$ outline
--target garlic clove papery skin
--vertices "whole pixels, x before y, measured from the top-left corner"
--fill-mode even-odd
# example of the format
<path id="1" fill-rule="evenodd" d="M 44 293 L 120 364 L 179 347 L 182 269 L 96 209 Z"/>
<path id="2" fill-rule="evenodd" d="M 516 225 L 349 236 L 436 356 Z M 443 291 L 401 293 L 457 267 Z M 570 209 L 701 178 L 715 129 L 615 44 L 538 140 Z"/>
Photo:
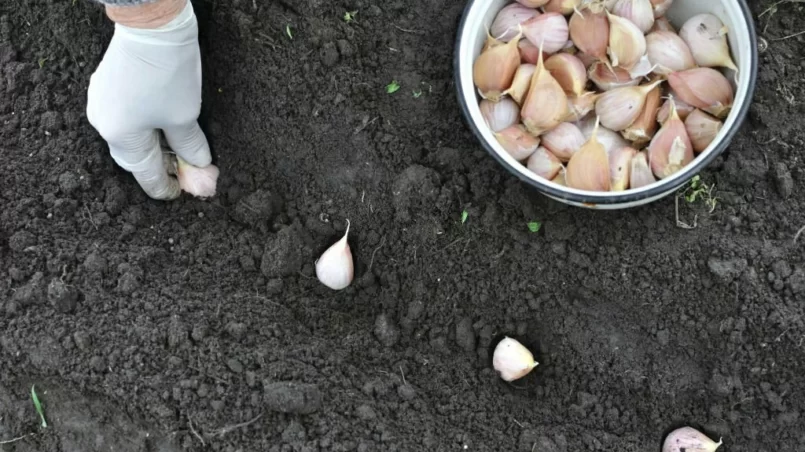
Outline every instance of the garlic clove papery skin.
<path id="1" fill-rule="evenodd" d="M 568 114 L 565 119 L 567 121 L 579 121 L 595 109 L 595 104 L 600 96 L 600 94 L 593 92 L 586 92 L 579 96 L 572 96 L 568 98 Z"/>
<path id="2" fill-rule="evenodd" d="M 605 147 L 598 141 L 597 136 L 599 128 L 599 123 L 596 118 L 596 123 L 590 137 L 586 143 L 573 155 L 568 163 L 565 176 L 568 187 L 582 190 L 593 191 L 610 191 L 611 187 L 610 168 L 609 159 Z"/>
<path id="3" fill-rule="evenodd" d="M 493 102 L 486 99 L 481 100 L 479 106 L 482 114 L 487 124 L 493 132 L 499 132 L 511 126 L 518 124 L 520 119 L 519 106 L 515 101 L 510 98 L 506 97 L 497 102 Z"/>
<path id="4" fill-rule="evenodd" d="M 737 67 L 731 58 L 730 51 L 726 36 L 727 29 L 719 18 L 712 14 L 699 14 L 687 20 L 680 30 L 679 35 L 688 45 L 697 65 L 704 67 L 725 67 L 737 71 Z"/>
<path id="5" fill-rule="evenodd" d="M 515 74 L 511 87 L 503 93 L 510 96 L 516 103 L 522 105 L 523 102 L 527 94 L 533 74 L 536 69 L 536 65 L 527 63 L 525 64 L 521 64 Z M 518 119 L 519 117 L 519 111 L 518 113 Z"/>
<path id="6" fill-rule="evenodd" d="M 609 68 L 606 63 L 600 62 L 596 62 L 589 68 L 588 75 L 589 79 L 602 91 L 608 91 L 618 88 L 640 85 L 640 78 L 632 78 L 628 71 L 621 68 Z"/>
<path id="7" fill-rule="evenodd" d="M 181 189 L 186 192 L 196 197 L 205 198 L 213 197 L 216 193 L 217 179 L 220 173 L 219 169 L 214 165 L 211 164 L 205 167 L 197 167 L 190 164 L 177 155 L 177 178 Z"/>
<path id="8" fill-rule="evenodd" d="M 656 19 L 652 28 L 650 32 L 660 31 L 664 31 L 671 32 L 677 35 L 677 31 L 667 18 L 661 17 Z"/>
<path id="9" fill-rule="evenodd" d="M 722 445 L 722 441 L 715 442 L 707 436 L 697 430 L 690 427 L 682 427 L 671 432 L 666 438 L 663 444 L 662 452 L 714 452 Z"/>
<path id="10" fill-rule="evenodd" d="M 720 118 L 724 118 L 728 115 L 734 100 L 734 92 L 731 84 L 718 70 L 701 67 L 679 72 L 675 72 L 668 75 L 668 82 L 674 93 L 683 101 L 688 104 Z"/>
<path id="11" fill-rule="evenodd" d="M 606 60 L 610 31 L 610 25 L 605 10 L 594 5 L 588 5 L 574 11 L 569 21 L 569 31 L 571 40 L 580 51 L 593 58 L 600 61 Z"/>
<path id="12" fill-rule="evenodd" d="M 559 159 L 544 147 L 539 147 L 528 159 L 526 166 L 533 173 L 545 179 L 551 180 L 555 178 L 558 173 L 563 169 L 563 165 Z"/>
<path id="13" fill-rule="evenodd" d="M 499 45 L 489 45 L 476 60 L 473 67 L 473 79 L 476 87 L 483 98 L 498 102 L 504 91 L 510 88 L 515 74 L 520 65 L 520 55 L 518 47 L 518 39 L 516 38 L 507 43 Z"/>
<path id="14" fill-rule="evenodd" d="M 599 125 L 597 131 L 597 141 L 602 144 L 608 154 L 619 148 L 629 146 L 629 142 L 627 141 L 618 133 Z M 580 121 L 577 125 L 586 139 L 590 139 L 592 135 L 593 130 L 595 130 L 597 118 L 594 115 L 593 117 Z"/>
<path id="15" fill-rule="evenodd" d="M 684 121 L 696 108 L 682 101 L 678 96 L 674 96 L 673 100 L 667 99 L 662 105 L 657 116 L 657 120 L 660 125 L 664 124 L 670 115 L 672 102 L 674 105 L 680 118 Z"/>
<path id="16" fill-rule="evenodd" d="M 713 142 L 723 126 L 721 121 L 708 114 L 696 109 L 685 119 L 684 123 L 695 152 L 702 152 Z"/>
<path id="17" fill-rule="evenodd" d="M 554 183 L 562 186 L 567 187 L 566 176 L 566 170 L 563 168 L 557 175 L 554 179 L 550 181 Z"/>
<path id="18" fill-rule="evenodd" d="M 663 18 L 668 10 L 672 5 L 674 0 L 649 0 L 652 6 L 655 19 Z"/>
<path id="19" fill-rule="evenodd" d="M 550 54 L 556 53 L 564 48 L 568 42 L 569 34 L 568 23 L 564 16 L 558 13 L 546 13 L 529 19 L 522 24 L 522 32 L 524 37 L 529 41 L 536 46 L 542 46 L 544 52 Z"/>
<path id="20" fill-rule="evenodd" d="M 334 290 L 342 290 L 350 285 L 354 276 L 354 270 L 352 254 L 348 242 L 348 237 L 350 226 L 349 220 L 347 226 L 344 236 L 337 242 L 325 251 L 315 263 L 317 277 L 322 284 Z"/>
<path id="21" fill-rule="evenodd" d="M 548 58 L 545 62 L 545 67 L 568 95 L 580 96 L 584 93 L 587 82 L 587 72 L 582 62 L 575 56 L 565 53 L 558 53 Z"/>
<path id="22" fill-rule="evenodd" d="M 579 128 L 574 123 L 564 122 L 552 130 L 542 136 L 542 145 L 557 157 L 561 162 L 568 162 L 573 155 L 584 145 L 586 139 Z"/>
<path id="23" fill-rule="evenodd" d="M 503 130 L 495 134 L 496 138 L 503 148 L 517 161 L 523 161 L 530 157 L 538 148 L 540 144 L 540 139 L 533 136 L 526 132 L 523 126 L 518 125 L 514 125 Z"/>
<path id="24" fill-rule="evenodd" d="M 691 163 L 694 158 L 693 147 L 684 124 L 678 115 L 674 104 L 672 102 L 670 116 L 650 142 L 648 149 L 650 165 L 655 176 L 659 179 L 663 179 L 672 175 Z"/>
<path id="25" fill-rule="evenodd" d="M 633 23 L 629 20 L 609 13 L 607 13 L 610 25 L 609 46 L 607 50 L 611 63 L 613 67 L 622 67 L 628 70 L 635 66 L 646 53 L 646 41 L 643 32 Z"/>
<path id="26" fill-rule="evenodd" d="M 610 173 L 611 185 L 611 191 L 624 191 L 629 187 L 631 171 L 631 161 L 638 151 L 630 147 L 624 147 L 615 150 L 609 154 Z"/>
<path id="27" fill-rule="evenodd" d="M 655 66 L 654 72 L 658 74 L 666 75 L 672 72 L 684 71 L 696 67 L 696 63 L 686 43 L 679 36 L 672 32 L 662 31 L 657 31 L 648 34 L 646 37 L 647 49 L 647 55 L 651 64 Z"/>
<path id="28" fill-rule="evenodd" d="M 559 125 L 568 114 L 568 105 L 566 96 L 563 89 L 544 66 L 544 60 L 541 52 L 538 60 L 537 67 L 533 74 L 529 89 L 521 110 L 522 121 L 529 133 L 538 136 L 545 132 L 550 130 Z"/>
<path id="29" fill-rule="evenodd" d="M 583 0 L 549 0 L 543 7 L 544 12 L 556 12 L 562 14 L 566 16 L 572 14 L 576 8 L 580 6 Z"/>
<path id="30" fill-rule="evenodd" d="M 643 34 L 647 33 L 652 27 L 654 23 L 654 10 L 650 0 L 618 0 L 612 8 L 612 13 L 629 20 L 637 26 Z"/>
<path id="31" fill-rule="evenodd" d="M 660 107 L 661 97 L 661 91 L 660 87 L 656 87 L 648 93 L 642 110 L 637 119 L 626 129 L 621 133 L 625 138 L 633 143 L 637 146 L 641 147 L 650 141 L 657 129 L 657 115 Z"/>
<path id="32" fill-rule="evenodd" d="M 522 378 L 532 371 L 538 364 L 534 359 L 533 354 L 524 346 L 513 338 L 505 337 L 502 341 L 497 344 L 493 354 L 493 367 L 500 375 L 503 380 L 509 382 Z"/>
<path id="33" fill-rule="evenodd" d="M 617 88 L 603 93 L 596 103 L 596 113 L 600 118 L 601 124 L 605 127 L 614 131 L 621 131 L 629 127 L 640 115 L 645 104 L 647 95 L 652 90 L 662 83 L 661 80 L 645 86 Z"/>
<path id="34" fill-rule="evenodd" d="M 647 154 L 646 152 L 639 152 L 631 159 L 630 182 L 630 189 L 636 189 L 656 183 L 656 179 L 649 165 Z"/>
<path id="35" fill-rule="evenodd" d="M 530 8 L 538 8 L 544 5 L 549 1 L 547 0 L 515 0 L 520 4 Z"/>
<path id="36" fill-rule="evenodd" d="M 511 3 L 500 10 L 497 15 L 490 28 L 490 34 L 498 40 L 502 42 L 508 42 L 517 36 L 519 32 L 519 25 L 524 22 L 540 14 L 537 10 L 522 5 L 518 3 Z"/>

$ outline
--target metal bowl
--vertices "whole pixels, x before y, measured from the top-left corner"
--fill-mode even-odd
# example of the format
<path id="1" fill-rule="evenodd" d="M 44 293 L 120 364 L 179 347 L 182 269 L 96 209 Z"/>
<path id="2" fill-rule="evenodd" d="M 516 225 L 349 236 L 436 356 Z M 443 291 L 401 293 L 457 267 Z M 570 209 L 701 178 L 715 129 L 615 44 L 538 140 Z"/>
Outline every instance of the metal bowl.
<path id="1" fill-rule="evenodd" d="M 673 193 L 709 164 L 726 149 L 743 122 L 749 110 L 757 79 L 758 61 L 757 39 L 753 20 L 746 0 L 676 0 L 666 16 L 678 29 L 688 18 L 701 13 L 711 13 L 720 18 L 729 29 L 728 39 L 734 60 L 740 70 L 738 84 L 735 88 L 735 101 L 731 112 L 724 122 L 724 126 L 712 144 L 695 158 L 694 162 L 675 174 L 652 185 L 622 192 L 594 192 L 574 189 L 559 185 L 537 176 L 511 157 L 499 144 L 483 119 L 479 106 L 479 97 L 473 82 L 473 64 L 480 52 L 486 39 L 487 31 L 499 10 L 512 1 L 508 0 L 470 0 L 466 7 L 459 27 L 455 53 L 454 69 L 459 102 L 468 124 L 485 149 L 507 170 L 545 195 L 561 202 L 577 206 L 601 209 L 624 209 L 650 203 Z"/>

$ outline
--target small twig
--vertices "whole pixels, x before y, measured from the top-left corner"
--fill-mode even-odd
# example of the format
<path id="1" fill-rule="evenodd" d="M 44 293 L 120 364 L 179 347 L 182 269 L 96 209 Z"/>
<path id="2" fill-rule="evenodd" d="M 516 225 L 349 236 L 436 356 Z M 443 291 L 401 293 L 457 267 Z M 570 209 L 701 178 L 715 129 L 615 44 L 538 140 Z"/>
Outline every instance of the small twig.
<path id="1" fill-rule="evenodd" d="M 524 427 L 520 422 L 513 418 L 512 417 L 513 422 L 521 428 L 525 428 Z"/>
<path id="2" fill-rule="evenodd" d="M 28 433 L 28 434 L 15 438 L 8 440 L 6 440 L 0 441 L 0 445 L 9 444 L 19 441 L 28 437 L 34 435 L 34 433 Z"/>
<path id="3" fill-rule="evenodd" d="M 263 417 L 263 412 L 251 420 L 246 422 L 233 425 L 226 426 L 218 430 L 212 432 L 207 435 L 209 436 L 222 436 L 235 430 L 246 427 L 256 422 Z"/>
<path id="4" fill-rule="evenodd" d="M 359 127 L 355 129 L 353 134 L 356 135 L 362 131 L 367 127 L 372 124 L 378 119 L 379 119 L 379 116 L 376 117 L 366 122 Z"/>
<path id="5" fill-rule="evenodd" d="M 401 365 L 399 367 L 404 385 L 407 385 L 407 383 L 405 379 L 404 373 L 402 368 Z"/>
<path id="6" fill-rule="evenodd" d="M 190 430 L 197 439 L 201 442 L 202 446 L 206 446 L 206 444 L 203 438 L 197 431 L 194 427 L 191 417 L 190 418 L 189 413 L 187 417 L 188 419 L 188 423 Z"/>
<path id="7" fill-rule="evenodd" d="M 796 37 L 801 35 L 805 34 L 805 31 L 800 31 L 802 32 L 795 33 L 781 38 L 776 38 L 770 40 L 772 41 L 781 41 Z"/>
<path id="8" fill-rule="evenodd" d="M 394 27 L 403 32 L 415 34 L 425 34 L 425 32 L 417 30 L 407 29 L 394 25 L 396 26 Z"/>
<path id="9" fill-rule="evenodd" d="M 378 250 L 384 246 L 386 238 L 386 236 L 383 236 L 382 240 L 379 246 L 375 248 L 375 249 L 372 254 L 370 264 L 367 271 L 371 271 L 373 264 L 375 256 Z"/>
<path id="10" fill-rule="evenodd" d="M 84 206 L 86 211 L 88 215 L 88 218 L 91 224 L 92 224 L 96 231 L 98 230 L 98 227 L 93 218 L 91 212 L 86 204 Z"/>
<path id="11" fill-rule="evenodd" d="M 793 241 L 796 244 L 801 234 L 802 235 L 804 231 L 805 233 L 805 226 L 803 226 L 796 234 Z"/>

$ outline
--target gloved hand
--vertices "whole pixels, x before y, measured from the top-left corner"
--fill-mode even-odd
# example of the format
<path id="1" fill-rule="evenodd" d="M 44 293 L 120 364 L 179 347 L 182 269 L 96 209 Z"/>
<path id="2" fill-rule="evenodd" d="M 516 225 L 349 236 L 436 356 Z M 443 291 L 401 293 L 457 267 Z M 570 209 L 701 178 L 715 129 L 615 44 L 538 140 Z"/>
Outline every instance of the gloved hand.
<path id="1" fill-rule="evenodd" d="M 145 192 L 152 198 L 165 200 L 177 198 L 181 192 L 177 180 L 169 175 L 163 163 L 158 129 L 162 129 L 169 145 L 175 153 L 194 166 L 205 167 L 211 164 L 209 145 L 197 122 L 201 105 L 201 68 L 197 20 L 189 0 L 180 14 L 166 25 L 151 29 L 132 28 L 116 24 L 113 38 L 101 63 L 91 78 L 88 94 L 87 116 L 90 122 L 107 142 L 112 156 L 118 165 L 132 173 Z"/>

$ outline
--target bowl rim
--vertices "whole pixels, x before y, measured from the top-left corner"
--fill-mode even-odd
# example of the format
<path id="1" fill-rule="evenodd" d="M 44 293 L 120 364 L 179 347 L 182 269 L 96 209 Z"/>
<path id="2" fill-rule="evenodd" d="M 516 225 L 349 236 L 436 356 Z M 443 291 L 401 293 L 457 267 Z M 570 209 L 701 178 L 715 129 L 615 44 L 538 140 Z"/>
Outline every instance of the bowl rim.
<path id="1" fill-rule="evenodd" d="M 595 194 L 582 194 L 566 191 L 553 184 L 525 177 L 499 155 L 485 139 L 470 115 L 468 100 L 463 96 L 461 81 L 460 61 L 462 38 L 470 10 L 478 3 L 483 3 L 489 0 L 469 0 L 463 11 L 457 32 L 453 61 L 454 69 L 454 82 L 460 108 L 465 121 L 484 149 L 502 166 L 509 172 L 525 183 L 551 197 L 565 201 L 590 206 L 628 204 L 650 199 L 658 199 L 680 188 L 701 171 L 726 150 L 745 121 L 750 109 L 755 93 L 759 62 L 759 52 L 757 46 L 757 35 L 753 17 L 746 0 L 735 0 L 739 5 L 749 33 L 750 49 L 750 67 L 746 100 L 736 114 L 736 119 L 732 128 L 728 129 L 724 137 L 709 154 L 695 163 L 689 171 L 689 178 L 678 178 L 666 183 L 660 183 L 643 191 L 631 193 L 630 191 Z"/>

